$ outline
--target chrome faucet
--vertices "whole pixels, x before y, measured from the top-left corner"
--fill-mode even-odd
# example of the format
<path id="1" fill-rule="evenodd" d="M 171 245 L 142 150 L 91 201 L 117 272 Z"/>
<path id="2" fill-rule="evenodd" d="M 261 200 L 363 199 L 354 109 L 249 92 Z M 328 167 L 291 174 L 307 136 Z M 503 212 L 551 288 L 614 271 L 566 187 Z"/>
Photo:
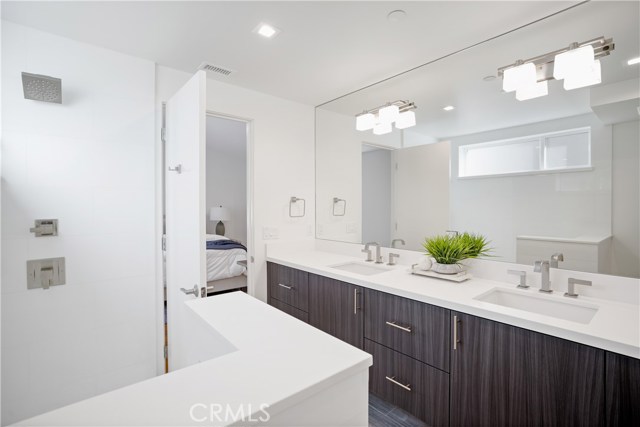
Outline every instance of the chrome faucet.
<path id="1" fill-rule="evenodd" d="M 364 249 L 361 251 L 368 254 L 366 261 L 367 262 L 372 262 L 373 260 L 371 255 L 371 251 L 370 246 L 376 246 L 376 254 L 375 263 L 379 264 L 383 263 L 381 252 L 381 247 L 379 243 L 375 242 L 368 242 L 367 244 L 366 242 Z"/>
<path id="2" fill-rule="evenodd" d="M 386 264 L 390 266 L 396 265 L 396 259 L 400 257 L 400 255 L 395 253 L 389 253 L 389 262 Z"/>
<path id="3" fill-rule="evenodd" d="M 539 291 L 547 293 L 552 293 L 551 286 L 550 277 L 549 279 L 550 261 L 536 261 L 534 264 L 534 272 L 538 272 L 541 273 L 541 287 Z"/>
<path id="4" fill-rule="evenodd" d="M 406 243 L 404 239 L 393 239 L 391 243 L 391 247 L 394 248 L 396 248 L 396 242 L 398 242 L 402 244 L 404 246 Z"/>
<path id="5" fill-rule="evenodd" d="M 563 253 L 555 253 L 551 256 L 550 267 L 553 268 L 558 268 L 559 261 L 560 262 L 564 261 Z"/>
<path id="6" fill-rule="evenodd" d="M 563 295 L 566 297 L 576 298 L 579 296 L 578 295 L 575 291 L 575 285 L 592 286 L 592 282 L 590 281 L 572 278 L 568 278 L 568 291 Z"/>

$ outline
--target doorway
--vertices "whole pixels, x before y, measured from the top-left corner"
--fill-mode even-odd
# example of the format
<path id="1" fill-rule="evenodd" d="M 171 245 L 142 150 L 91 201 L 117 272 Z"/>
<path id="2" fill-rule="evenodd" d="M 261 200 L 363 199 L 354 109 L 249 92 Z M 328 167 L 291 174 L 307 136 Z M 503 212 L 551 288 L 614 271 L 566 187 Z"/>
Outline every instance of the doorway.
<path id="1" fill-rule="evenodd" d="M 206 207 L 206 239 L 207 245 L 206 256 L 207 296 L 235 290 L 248 291 L 248 256 L 250 212 L 250 204 L 248 187 L 249 167 L 248 157 L 249 143 L 249 125 L 247 121 L 207 112 L 206 123 L 206 177 L 205 181 Z"/>

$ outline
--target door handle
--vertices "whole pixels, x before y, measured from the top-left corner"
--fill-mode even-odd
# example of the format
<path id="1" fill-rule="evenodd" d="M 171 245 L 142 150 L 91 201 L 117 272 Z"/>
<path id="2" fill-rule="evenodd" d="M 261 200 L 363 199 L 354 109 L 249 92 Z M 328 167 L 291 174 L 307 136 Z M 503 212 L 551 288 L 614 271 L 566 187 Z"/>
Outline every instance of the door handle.
<path id="1" fill-rule="evenodd" d="M 182 166 L 183 165 L 179 164 L 174 167 L 168 167 L 168 171 L 174 172 L 178 172 L 176 173 L 180 174 L 182 173 Z"/>
<path id="2" fill-rule="evenodd" d="M 199 294 L 199 290 L 197 285 L 194 285 L 193 289 L 190 289 L 180 288 L 180 291 L 187 295 L 193 295 L 197 297 Z"/>

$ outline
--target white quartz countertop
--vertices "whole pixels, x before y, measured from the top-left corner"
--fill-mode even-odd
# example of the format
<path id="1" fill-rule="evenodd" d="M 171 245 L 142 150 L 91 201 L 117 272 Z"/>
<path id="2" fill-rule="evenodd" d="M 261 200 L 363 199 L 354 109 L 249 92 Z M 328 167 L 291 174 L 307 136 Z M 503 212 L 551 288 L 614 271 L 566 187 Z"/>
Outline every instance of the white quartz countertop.
<path id="1" fill-rule="evenodd" d="M 190 412 L 194 404 L 200 405 L 194 413 L 199 420 L 208 413 L 210 405 L 229 406 L 235 413 L 242 407 L 245 414 L 254 413 L 254 420 L 264 414 L 260 412 L 262 405 L 268 405 L 267 412 L 274 415 L 343 380 L 368 368 L 372 363 L 372 356 L 302 322 L 242 292 L 234 292 L 204 299 L 191 300 L 186 303 L 212 330 L 212 334 L 219 334 L 232 345 L 230 352 L 207 361 L 64 407 L 60 409 L 16 423 L 21 426 L 155 426 L 224 425 L 231 424 L 224 422 L 204 422 L 191 419 Z"/>
<path id="2" fill-rule="evenodd" d="M 602 299 L 580 296 L 578 302 L 598 307 L 598 311 L 588 324 L 584 324 L 485 302 L 473 299 L 495 288 L 517 289 L 513 284 L 478 278 L 474 278 L 461 283 L 410 274 L 410 267 L 406 265 L 398 265 L 383 273 L 366 276 L 343 271 L 330 267 L 349 262 L 361 262 L 364 258 L 309 249 L 279 247 L 268 249 L 267 260 L 290 267 L 342 281 L 461 312 L 535 331 L 633 357 L 640 358 L 640 306 Z M 568 302 L 561 292 L 543 296 L 561 302 Z M 537 297 L 541 295 L 536 288 L 516 291 Z"/>

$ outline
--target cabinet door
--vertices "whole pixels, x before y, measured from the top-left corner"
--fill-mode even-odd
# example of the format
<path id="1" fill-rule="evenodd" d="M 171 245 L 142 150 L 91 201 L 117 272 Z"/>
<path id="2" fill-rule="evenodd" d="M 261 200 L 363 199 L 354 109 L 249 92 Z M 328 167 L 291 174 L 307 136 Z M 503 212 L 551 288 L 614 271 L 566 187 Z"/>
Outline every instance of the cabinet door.
<path id="1" fill-rule="evenodd" d="M 370 369 L 369 383 L 371 392 L 385 400 L 402 408 L 423 420 L 430 426 L 449 426 L 449 375 L 444 372 L 384 346 L 369 340 L 365 338 L 365 351 L 373 356 L 373 365 Z"/>
<path id="2" fill-rule="evenodd" d="M 363 295 L 361 287 L 320 276 L 309 274 L 309 323 L 313 326 L 330 334 L 358 348 L 363 348 L 363 320 L 362 301 Z"/>
<path id="3" fill-rule="evenodd" d="M 447 309 L 369 289 L 365 289 L 365 337 L 449 373 L 450 349 L 450 313 Z"/>
<path id="4" fill-rule="evenodd" d="M 602 425 L 604 420 L 604 351 L 587 346 L 464 314 L 454 313 L 454 323 L 451 380 L 451 425 L 456 426 L 485 426 Z"/>
<path id="5" fill-rule="evenodd" d="M 308 273 L 300 270 L 269 262 L 267 263 L 268 285 L 268 297 L 276 299 L 300 310 L 304 311 L 308 311 Z"/>
<path id="6" fill-rule="evenodd" d="M 606 408 L 607 426 L 640 426 L 640 360 L 613 353 L 607 352 L 606 357 Z"/>

